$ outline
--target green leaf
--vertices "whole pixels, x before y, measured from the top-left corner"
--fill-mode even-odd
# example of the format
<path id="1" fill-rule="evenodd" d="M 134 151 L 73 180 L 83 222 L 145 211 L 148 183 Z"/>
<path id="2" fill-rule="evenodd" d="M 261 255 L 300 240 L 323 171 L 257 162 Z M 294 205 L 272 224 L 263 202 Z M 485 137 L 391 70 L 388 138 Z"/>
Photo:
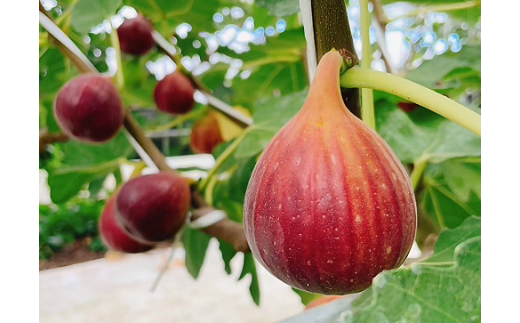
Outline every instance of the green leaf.
<path id="1" fill-rule="evenodd" d="M 276 131 L 269 125 L 255 124 L 257 125 L 252 126 L 245 137 L 242 141 L 238 146 L 236 150 L 234 155 L 236 159 L 250 158 L 253 156 L 264 150 L 267 145 L 276 133 Z M 263 128 L 264 125 L 267 128 Z"/>
<path id="2" fill-rule="evenodd" d="M 54 101 L 55 94 L 64 84 L 74 76 L 77 75 L 75 69 L 71 69 L 66 59 L 62 54 L 58 48 L 51 47 L 42 54 L 39 60 L 39 93 L 40 97 L 47 95 L 50 96 L 50 100 Z"/>
<path id="3" fill-rule="evenodd" d="M 257 0 L 256 3 L 259 6 L 268 9 L 270 14 L 277 17 L 282 17 L 292 15 L 300 11 L 299 2 L 298 0 Z"/>
<path id="4" fill-rule="evenodd" d="M 300 290 L 295 288 L 292 288 L 292 289 L 300 298 L 303 305 L 307 305 L 313 301 L 323 296 L 324 295 L 310 293 L 305 291 Z"/>
<path id="5" fill-rule="evenodd" d="M 441 233 L 435 245 L 434 254 L 424 261 L 423 263 L 432 263 L 436 265 L 442 264 L 452 266 L 454 263 L 453 255 L 457 246 L 467 240 L 472 238 L 481 236 L 481 218 L 474 216 L 467 218 L 460 226 L 453 229 L 444 229 Z"/>
<path id="6" fill-rule="evenodd" d="M 437 222 L 440 227 L 447 227 L 452 228 L 456 227 L 467 218 L 473 215 L 481 216 L 481 168 L 480 159 L 463 158 L 459 159 L 450 160 L 438 165 L 429 165 L 426 169 L 424 175 L 424 189 L 420 198 L 420 202 L 423 208 L 427 213 L 431 217 Z"/>
<path id="7" fill-rule="evenodd" d="M 410 71 L 407 75 L 408 79 L 415 82 L 430 88 L 434 88 L 438 86 L 437 82 L 440 82 L 452 71 L 459 68 L 469 68 L 475 71 L 480 71 L 481 67 L 481 47 L 467 45 L 462 48 L 460 52 L 455 53 L 451 52 L 436 56 L 433 59 L 425 61 L 417 68 Z"/>
<path id="8" fill-rule="evenodd" d="M 218 181 L 214 188 L 213 193 L 213 206 L 218 209 L 225 211 L 229 219 L 236 222 L 241 223 L 243 222 L 243 203 L 237 202 L 230 198 L 229 179 L 224 181 Z"/>
<path id="9" fill-rule="evenodd" d="M 390 146 L 394 152 L 403 163 L 412 163 L 420 159 L 427 159 L 432 163 L 440 163 L 451 158 L 473 156 L 479 157 L 481 153 L 481 139 L 477 136 L 454 122 L 421 107 L 410 113 L 406 113 L 401 110 L 393 103 L 385 98 L 375 102 L 377 131 Z"/>
<path id="10" fill-rule="evenodd" d="M 106 143 L 98 145 L 87 144 L 72 140 L 62 145 L 64 154 L 63 164 L 70 166 L 86 166 L 95 165 L 121 158 L 126 158 L 134 151 L 122 131 L 118 135 Z"/>
<path id="11" fill-rule="evenodd" d="M 244 197 L 251 175 L 256 164 L 257 156 L 256 154 L 247 160 L 240 162 L 237 169 L 233 173 L 229 181 L 228 190 L 229 188 L 229 197 L 235 201 L 244 204 Z"/>
<path id="12" fill-rule="evenodd" d="M 371 292 L 364 293 L 353 305 L 353 309 L 343 314 L 347 317 L 351 317 L 355 323 L 388 321 L 392 322 L 403 321 L 428 323 L 445 322 L 480 322 L 481 297 L 480 282 L 481 270 L 480 266 L 481 252 L 481 237 L 475 237 L 462 243 L 455 248 L 454 265 L 448 268 L 431 263 L 421 263 L 412 265 L 412 269 L 390 272 L 384 272 L 375 278 Z"/>
<path id="13" fill-rule="evenodd" d="M 105 177 L 116 170 L 119 166 L 121 160 L 117 159 L 112 161 L 92 166 L 61 167 L 59 168 L 49 169 L 48 182 L 50 189 L 50 196 L 52 201 L 57 204 L 65 202 L 76 195 L 86 184 L 100 178 Z"/>
<path id="14" fill-rule="evenodd" d="M 274 97 L 259 103 L 255 108 L 255 112 L 253 116 L 255 123 L 248 131 L 244 139 L 237 148 L 235 154 L 235 158 L 239 159 L 246 158 L 250 158 L 263 151 L 273 137 L 288 121 L 294 117 L 304 104 L 308 90 L 306 90 L 280 97 Z"/>
<path id="15" fill-rule="evenodd" d="M 209 245 L 211 238 L 199 230 L 195 230 L 185 227 L 184 231 L 182 235 L 182 242 L 186 252 L 186 256 L 185 261 L 187 269 L 191 276 L 196 279 L 198 277 L 204 261 L 207 249 Z"/>
<path id="16" fill-rule="evenodd" d="M 258 278 L 256 270 L 256 266 L 252 254 L 246 253 L 244 255 L 244 259 L 242 271 L 239 277 L 239 280 L 243 279 L 249 273 L 251 277 L 251 282 L 249 288 L 251 296 L 255 304 L 258 306 L 260 305 L 260 292 Z"/>
<path id="17" fill-rule="evenodd" d="M 187 22 L 191 24 L 192 30 L 197 32 L 202 31 L 214 31 L 216 26 L 213 20 L 213 15 L 217 12 L 219 8 L 223 7 L 222 1 L 214 0 L 170 1 L 172 0 L 124 0 L 124 4 L 135 8 L 136 10 L 152 20 L 157 29 L 161 29 L 162 34 L 170 31 L 182 23 Z M 169 28 L 164 28 L 165 23 Z"/>
<path id="18" fill-rule="evenodd" d="M 224 263 L 225 267 L 225 271 L 229 276 L 232 272 L 230 264 L 231 261 L 237 253 L 233 246 L 226 242 L 221 240 L 219 240 L 219 246 Z"/>
<path id="19" fill-rule="evenodd" d="M 77 32 L 87 34 L 94 26 L 101 24 L 104 20 L 109 18 L 115 14 L 122 2 L 121 0 L 82 0 L 74 6 L 72 13 L 72 25 Z"/>

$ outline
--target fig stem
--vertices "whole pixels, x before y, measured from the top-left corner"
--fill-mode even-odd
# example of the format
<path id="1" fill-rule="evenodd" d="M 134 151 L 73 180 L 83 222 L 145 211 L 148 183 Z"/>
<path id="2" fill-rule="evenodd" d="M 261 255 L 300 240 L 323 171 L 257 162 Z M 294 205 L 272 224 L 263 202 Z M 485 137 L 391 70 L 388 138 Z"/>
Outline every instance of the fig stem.
<path id="1" fill-rule="evenodd" d="M 178 232 L 171 247 L 169 248 L 171 249 L 168 257 L 164 264 L 164 265 L 159 273 L 156 278 L 150 290 L 152 292 L 154 292 L 160 281 L 170 266 L 174 258 L 175 253 L 178 247 L 181 245 L 180 238 L 182 235 L 182 231 Z"/>
<path id="2" fill-rule="evenodd" d="M 115 79 L 116 79 L 116 84 L 120 90 L 124 88 L 124 75 L 122 65 L 123 67 L 120 46 L 120 44 L 117 32 L 110 19 L 108 19 L 111 28 L 110 35 L 111 44 L 115 51 L 117 64 Z"/>
<path id="3" fill-rule="evenodd" d="M 481 137 L 481 116 L 477 113 L 453 100 L 446 97 L 432 90 L 409 80 L 391 74 L 358 67 L 353 67 L 340 76 L 340 83 L 342 87 L 351 88 L 369 88 L 389 93 L 415 103 L 459 124 L 460 125 Z"/>
<path id="4" fill-rule="evenodd" d="M 411 174 L 410 175 L 410 180 L 414 191 L 416 191 L 419 185 L 426 167 L 428 164 L 428 159 L 426 158 L 421 158 L 414 162 L 414 167 Z"/>
<path id="5" fill-rule="evenodd" d="M 215 165 L 208 173 L 206 178 L 200 182 L 199 189 L 201 192 L 207 186 L 209 181 L 215 174 L 225 161 L 230 158 L 251 128 L 251 126 L 243 131 L 241 135 L 234 140 L 234 142 L 227 147 L 216 160 Z"/>
<path id="6" fill-rule="evenodd" d="M 197 109 L 176 117 L 170 122 L 164 125 L 161 125 L 151 131 L 148 132 L 151 133 L 158 133 L 162 132 L 167 131 L 184 123 L 190 120 L 194 119 L 198 119 L 199 117 L 200 116 L 206 112 L 206 109 Z"/>
<path id="7" fill-rule="evenodd" d="M 361 67 L 367 69 L 371 69 L 372 54 L 370 38 L 370 30 L 371 18 L 368 7 L 368 0 L 360 0 L 359 5 L 360 5 L 361 27 L 362 49 Z M 368 88 L 363 88 L 361 91 L 361 100 L 362 120 L 369 126 L 374 129 L 376 128 L 375 118 L 373 90 Z"/>

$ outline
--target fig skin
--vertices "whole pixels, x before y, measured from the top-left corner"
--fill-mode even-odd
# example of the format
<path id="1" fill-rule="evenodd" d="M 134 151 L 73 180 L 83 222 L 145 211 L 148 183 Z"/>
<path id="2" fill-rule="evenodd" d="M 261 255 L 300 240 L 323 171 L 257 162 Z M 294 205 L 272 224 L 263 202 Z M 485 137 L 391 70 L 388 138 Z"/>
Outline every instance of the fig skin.
<path id="1" fill-rule="evenodd" d="M 369 287 L 374 277 L 382 271 L 399 267 L 407 257 L 415 238 L 417 218 L 416 202 L 408 175 L 400 162 L 389 147 L 379 135 L 351 113 L 345 106 L 340 94 L 339 73 L 343 58 L 334 50 L 322 57 L 305 103 L 301 111 L 277 133 L 262 154 L 251 176 L 245 196 L 244 211 L 244 223 L 247 240 L 256 259 L 272 274 L 292 287 L 312 293 L 331 295 L 340 295 L 358 292 Z"/>
<path id="2" fill-rule="evenodd" d="M 173 238 L 183 225 L 191 204 L 191 194 L 188 182 L 185 178 L 174 172 L 161 172 L 156 174 L 143 175 L 130 180 L 123 185 L 116 199 L 116 218 L 124 230 L 133 238 L 144 243 L 156 243 Z"/>
<path id="3" fill-rule="evenodd" d="M 80 141 L 94 144 L 103 143 L 113 138 L 118 132 L 122 126 L 124 118 L 124 110 L 118 89 L 109 77 L 96 74 L 84 74 L 74 78 L 68 82 L 59 90 L 54 103 L 54 110 L 55 118 L 59 126 L 66 135 Z"/>
<path id="4" fill-rule="evenodd" d="M 179 71 L 167 75 L 161 80 L 157 84 L 154 90 L 154 100 L 158 109 L 163 112 L 175 115 L 185 114 L 193 108 L 195 103 L 194 98 L 195 89 L 189 79 Z"/>
<path id="5" fill-rule="evenodd" d="M 190 139 L 190 146 L 193 151 L 200 154 L 206 153 L 207 154 L 211 154 L 214 148 L 219 144 L 224 142 L 219 126 L 216 114 L 214 112 L 210 112 L 209 114 L 203 117 L 196 122 L 192 128 Z"/>
<path id="6" fill-rule="evenodd" d="M 128 235 L 121 227 L 117 221 L 115 213 L 115 202 L 117 193 L 108 199 L 99 220 L 98 225 L 100 236 L 103 242 L 108 249 L 124 253 L 141 253 L 152 249 L 155 245 L 140 243 Z"/>
<path id="7" fill-rule="evenodd" d="M 151 50 L 155 45 L 155 43 L 152 35 L 153 27 L 151 23 L 143 16 L 140 13 L 137 17 L 125 20 L 117 29 L 118 39 L 119 37 L 120 48 L 122 52 L 135 56 L 142 56 Z"/>

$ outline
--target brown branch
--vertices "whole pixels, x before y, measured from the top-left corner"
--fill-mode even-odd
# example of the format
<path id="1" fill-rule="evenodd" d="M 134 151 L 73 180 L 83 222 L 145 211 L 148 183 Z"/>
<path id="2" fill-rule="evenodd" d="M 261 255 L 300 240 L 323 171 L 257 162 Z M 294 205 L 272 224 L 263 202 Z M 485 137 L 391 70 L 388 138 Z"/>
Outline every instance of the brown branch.
<path id="1" fill-rule="evenodd" d="M 166 162 L 165 158 L 149 137 L 143 132 L 138 123 L 129 111 L 125 110 L 124 126 L 126 130 L 136 141 L 150 157 L 159 170 L 164 171 L 173 171 Z M 219 238 L 228 242 L 237 248 L 237 251 L 249 252 L 244 230 L 242 225 L 226 218 L 202 230 L 207 234 Z M 100 73 L 96 70 L 91 68 L 80 59 L 69 49 L 64 45 L 60 43 L 58 47 L 66 57 L 68 57 L 81 73 Z M 193 219 L 199 218 L 203 215 L 214 209 L 208 205 L 196 190 L 192 190 L 192 205 L 196 208 Z M 40 4 L 40 10 L 49 17 L 42 5 Z"/>
<path id="2" fill-rule="evenodd" d="M 386 70 L 388 73 L 395 74 L 394 70 L 392 66 L 389 62 L 389 59 L 386 52 L 385 43 L 384 39 L 386 31 L 386 26 L 389 22 L 389 20 L 384 13 L 382 5 L 380 0 L 369 0 L 372 2 L 374 9 L 373 11 L 376 18 L 377 25 L 376 26 L 378 33 L 378 40 L 377 42 L 380 48 L 381 57 L 385 65 Z"/>
<path id="3" fill-rule="evenodd" d="M 374 10 L 373 11 L 377 21 L 382 30 L 386 30 L 386 25 L 390 22 L 388 18 L 386 16 L 383 9 L 382 5 L 381 0 L 370 0 L 370 2 L 372 2 Z"/>
<path id="4" fill-rule="evenodd" d="M 313 24 L 313 30 L 315 42 L 316 56 L 318 62 L 324 54 L 334 48 L 340 52 L 345 59 L 350 59 L 355 66 L 359 61 L 355 48 L 347 14 L 346 5 L 344 0 L 331 0 L 327 1 L 315 0 L 311 0 L 311 5 Z M 356 116 L 361 119 L 360 91 L 357 87 L 352 89 L 342 89 L 342 95 L 348 109 Z"/>
<path id="5" fill-rule="evenodd" d="M 208 235 L 220 239 L 229 243 L 238 251 L 246 253 L 246 252 L 250 252 L 250 249 L 244 233 L 244 228 L 242 224 L 233 221 L 227 218 L 226 218 L 206 228 L 201 230 Z M 192 189 L 192 203 L 195 209 L 192 215 L 192 220 L 194 221 L 207 214 L 215 210 L 213 207 L 209 206 L 200 193 L 196 189 Z"/>
<path id="6" fill-rule="evenodd" d="M 49 144 L 66 142 L 70 139 L 69 138 L 68 136 L 62 133 L 48 133 L 46 128 L 40 130 L 39 139 L 39 152 L 40 154 L 44 152 Z"/>

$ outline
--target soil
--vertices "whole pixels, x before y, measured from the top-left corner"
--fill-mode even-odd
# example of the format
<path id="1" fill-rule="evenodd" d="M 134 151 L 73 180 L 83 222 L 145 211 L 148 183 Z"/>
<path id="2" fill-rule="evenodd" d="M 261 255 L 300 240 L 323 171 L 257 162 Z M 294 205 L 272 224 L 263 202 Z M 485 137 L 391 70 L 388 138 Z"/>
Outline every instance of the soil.
<path id="1" fill-rule="evenodd" d="M 93 252 L 89 247 L 89 242 L 88 237 L 87 239 L 75 241 L 73 244 L 66 247 L 62 250 L 55 253 L 50 259 L 46 260 L 39 260 L 39 271 L 71 265 L 88 261 L 102 258 L 105 256 L 105 252 Z"/>

